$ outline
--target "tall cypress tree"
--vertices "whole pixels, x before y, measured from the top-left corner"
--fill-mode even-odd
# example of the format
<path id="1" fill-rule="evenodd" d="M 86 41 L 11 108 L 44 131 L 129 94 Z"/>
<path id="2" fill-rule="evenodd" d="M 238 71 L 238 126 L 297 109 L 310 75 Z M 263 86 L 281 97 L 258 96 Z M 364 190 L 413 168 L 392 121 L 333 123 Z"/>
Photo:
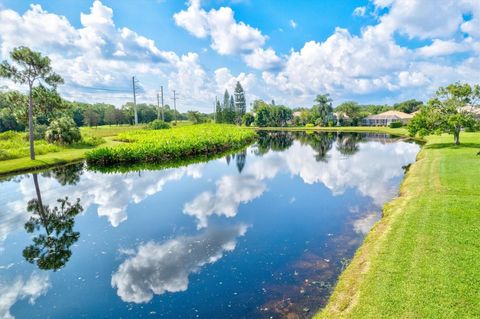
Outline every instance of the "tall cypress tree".
<path id="1" fill-rule="evenodd" d="M 241 118 L 246 112 L 246 104 L 245 93 L 243 88 L 239 81 L 237 82 L 234 93 L 235 98 L 235 102 L 237 117 Z"/>

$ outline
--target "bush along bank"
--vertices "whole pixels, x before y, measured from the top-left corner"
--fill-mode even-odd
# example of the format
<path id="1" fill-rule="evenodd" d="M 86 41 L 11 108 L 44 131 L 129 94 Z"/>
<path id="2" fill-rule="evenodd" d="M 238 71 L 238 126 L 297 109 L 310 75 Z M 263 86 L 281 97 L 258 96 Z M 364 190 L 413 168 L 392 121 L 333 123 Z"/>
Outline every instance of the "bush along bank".
<path id="1" fill-rule="evenodd" d="M 224 151 L 241 147 L 249 144 L 255 139 L 256 135 L 255 131 L 245 129 L 232 125 L 208 124 L 204 124 L 163 130 L 151 130 L 128 132 L 122 133 L 118 135 L 118 140 L 127 143 L 114 147 L 99 148 L 87 153 L 86 158 L 88 164 L 97 166 L 101 165 L 106 166 L 118 164 L 141 163 L 158 163 L 176 160 L 183 160 L 193 156 L 213 154 Z"/>

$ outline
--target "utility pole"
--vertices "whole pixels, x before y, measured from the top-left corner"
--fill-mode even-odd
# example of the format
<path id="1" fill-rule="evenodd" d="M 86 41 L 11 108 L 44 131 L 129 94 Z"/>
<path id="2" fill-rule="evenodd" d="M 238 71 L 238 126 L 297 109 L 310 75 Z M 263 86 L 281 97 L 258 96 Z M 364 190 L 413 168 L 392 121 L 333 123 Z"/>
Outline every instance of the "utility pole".
<path id="1" fill-rule="evenodd" d="M 135 125 L 138 125 L 138 116 L 137 112 L 136 97 L 136 83 L 135 76 L 133 76 L 132 79 L 133 95 L 134 107 L 134 111 Z"/>
<path id="2" fill-rule="evenodd" d="M 160 100 L 159 94 L 157 91 L 157 119 L 160 119 L 160 103 L 159 99 Z"/>
<path id="3" fill-rule="evenodd" d="M 176 105 L 176 101 L 178 98 L 176 96 L 176 90 L 173 90 L 174 98 L 173 96 L 174 106 L 174 113 L 175 125 L 177 125 L 177 114 Z"/>
<path id="4" fill-rule="evenodd" d="M 163 86 L 161 86 L 161 116 L 163 121 L 165 121 L 164 114 L 164 101 Z"/>

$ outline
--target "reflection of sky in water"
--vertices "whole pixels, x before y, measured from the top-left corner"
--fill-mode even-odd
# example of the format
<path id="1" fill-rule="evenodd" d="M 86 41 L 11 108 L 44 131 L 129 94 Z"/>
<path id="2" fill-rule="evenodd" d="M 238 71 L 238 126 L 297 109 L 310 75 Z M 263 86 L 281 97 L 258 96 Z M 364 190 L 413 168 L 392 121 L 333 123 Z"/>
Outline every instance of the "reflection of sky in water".
<path id="1" fill-rule="evenodd" d="M 76 218 L 75 229 L 80 232 L 80 240 L 73 246 L 71 259 L 64 269 L 57 272 L 43 272 L 22 260 L 22 249 L 30 242 L 22 227 L 28 217 L 25 207 L 27 201 L 36 196 L 31 176 L 0 183 L 0 318 L 19 317 L 62 317 L 74 313 L 88 317 L 103 313 L 106 317 L 145 316 L 172 318 L 200 317 L 209 318 L 267 317 L 262 306 L 281 296 L 273 296 L 274 274 L 280 274 L 281 284 L 292 286 L 297 277 L 303 280 L 312 277 L 311 272 L 297 270 L 299 264 L 305 265 L 312 260 L 328 261 L 333 282 L 338 274 L 339 256 L 351 257 L 363 237 L 378 219 L 381 206 L 395 195 L 403 174 L 402 166 L 413 162 L 419 149 L 417 145 L 399 141 L 387 143 L 363 140 L 354 154 L 346 155 L 333 145 L 324 161 L 317 161 L 314 147 L 296 141 L 284 151 L 270 151 L 260 156 L 256 146 L 247 150 L 246 165 L 242 155 L 228 165 L 225 159 L 175 169 L 118 174 L 103 174 L 84 171 L 76 185 L 62 185 L 53 177 L 39 177 L 44 203 L 53 204 L 59 197 L 80 198 L 85 212 Z"/>

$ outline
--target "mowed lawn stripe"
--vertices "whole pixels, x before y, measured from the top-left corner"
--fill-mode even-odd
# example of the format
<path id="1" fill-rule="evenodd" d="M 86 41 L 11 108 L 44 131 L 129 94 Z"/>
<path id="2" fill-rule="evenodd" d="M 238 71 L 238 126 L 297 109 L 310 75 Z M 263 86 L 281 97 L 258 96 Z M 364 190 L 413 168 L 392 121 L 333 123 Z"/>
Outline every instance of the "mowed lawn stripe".
<path id="1" fill-rule="evenodd" d="M 386 205 L 383 218 L 372 230 L 347 269 L 342 275 L 328 305 L 316 318 L 480 318 L 480 156 L 476 156 L 480 148 L 480 133 L 461 133 L 463 145 L 453 146 L 452 137 L 447 135 L 429 137 L 416 162 L 410 169 L 401 188 L 401 196 Z"/>

